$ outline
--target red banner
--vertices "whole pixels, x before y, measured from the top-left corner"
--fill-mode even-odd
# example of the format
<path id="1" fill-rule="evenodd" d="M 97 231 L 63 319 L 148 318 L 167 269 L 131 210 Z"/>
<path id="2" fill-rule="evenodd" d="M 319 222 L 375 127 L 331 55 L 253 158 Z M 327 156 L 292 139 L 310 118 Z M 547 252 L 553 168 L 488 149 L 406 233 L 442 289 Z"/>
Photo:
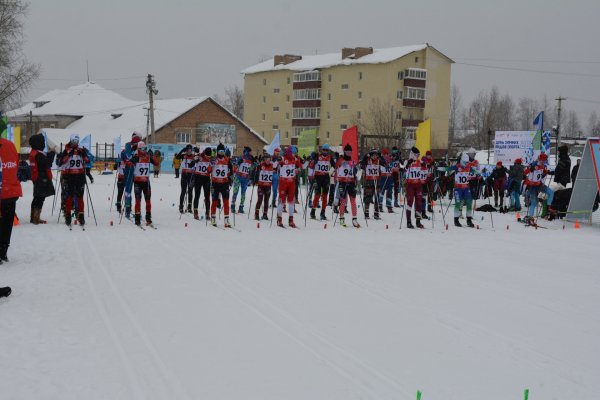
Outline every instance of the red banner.
<path id="1" fill-rule="evenodd" d="M 348 144 L 352 147 L 352 159 L 355 163 L 359 163 L 358 134 L 358 130 L 357 126 L 352 126 L 344 131 L 342 137 L 342 152 L 344 147 Z"/>

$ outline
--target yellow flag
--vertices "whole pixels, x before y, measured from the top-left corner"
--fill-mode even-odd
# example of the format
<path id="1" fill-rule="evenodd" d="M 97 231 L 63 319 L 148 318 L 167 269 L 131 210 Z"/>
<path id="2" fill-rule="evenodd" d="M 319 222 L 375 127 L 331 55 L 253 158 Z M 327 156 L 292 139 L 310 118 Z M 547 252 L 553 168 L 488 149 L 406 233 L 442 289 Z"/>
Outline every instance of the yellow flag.
<path id="1" fill-rule="evenodd" d="M 431 121 L 432 120 L 428 119 L 418 125 L 416 132 L 416 141 L 415 146 L 419 150 L 421 154 L 425 154 L 427 151 L 431 150 Z"/>
<path id="2" fill-rule="evenodd" d="M 21 127 L 17 126 L 13 128 L 14 131 L 13 136 L 14 144 L 18 153 L 20 153 L 21 143 Z"/>

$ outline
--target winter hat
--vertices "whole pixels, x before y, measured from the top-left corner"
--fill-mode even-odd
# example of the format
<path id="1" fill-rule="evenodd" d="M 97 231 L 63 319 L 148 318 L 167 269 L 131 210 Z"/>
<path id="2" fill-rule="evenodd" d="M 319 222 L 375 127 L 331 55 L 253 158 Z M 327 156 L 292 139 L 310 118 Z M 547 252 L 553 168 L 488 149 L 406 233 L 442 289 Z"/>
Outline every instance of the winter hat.
<path id="1" fill-rule="evenodd" d="M 140 139 L 141 141 L 142 136 L 138 131 L 134 131 L 132 134 L 132 142 L 135 137 L 136 137 Z"/>
<path id="2" fill-rule="evenodd" d="M 374 147 L 370 149 L 369 153 L 372 155 L 376 155 L 378 152 L 377 148 Z"/>
<path id="3" fill-rule="evenodd" d="M 517 164 L 522 164 L 522 160 L 523 159 L 519 158 L 515 160 L 514 163 Z"/>
<path id="4" fill-rule="evenodd" d="M 465 152 L 466 153 L 462 153 L 460 158 L 460 162 L 464 164 L 468 163 L 470 159 L 469 156 L 469 154 Z"/>
<path id="5" fill-rule="evenodd" d="M 503 165 L 502 161 L 498 161 L 496 164 L 497 167 L 502 167 Z"/>
<path id="6" fill-rule="evenodd" d="M 346 144 L 346 146 L 344 148 L 344 152 L 350 151 L 351 152 L 352 150 L 352 146 L 351 148 L 350 144 Z"/>
<path id="7" fill-rule="evenodd" d="M 252 151 L 250 147 L 245 146 L 243 150 L 243 154 L 246 154 L 244 155 L 251 153 Z"/>
<path id="8" fill-rule="evenodd" d="M 69 142 L 73 144 L 78 144 L 80 139 L 78 134 L 71 134 L 70 137 Z"/>
<path id="9" fill-rule="evenodd" d="M 204 150 L 204 154 L 209 157 L 213 156 L 212 155 L 212 149 L 209 147 L 208 147 Z"/>
<path id="10" fill-rule="evenodd" d="M 539 161 L 547 161 L 548 159 L 548 155 L 544 153 L 540 153 L 539 157 L 538 158 Z"/>
<path id="11" fill-rule="evenodd" d="M 217 153 L 222 151 L 223 153 L 225 150 L 225 148 L 223 144 L 221 143 L 219 143 L 217 147 Z"/>
<path id="12" fill-rule="evenodd" d="M 31 148 L 42 152 L 45 146 L 45 140 L 43 135 L 41 134 L 35 134 L 30 137 L 29 142 Z"/>
<path id="13" fill-rule="evenodd" d="M 140 149 L 144 149 L 146 146 L 145 142 L 141 141 L 140 140 L 137 144 L 137 148 Z"/>
<path id="14" fill-rule="evenodd" d="M 388 155 L 389 153 L 389 149 L 385 148 L 383 148 L 381 152 L 382 152 L 383 155 Z"/>
<path id="15" fill-rule="evenodd" d="M 268 159 L 266 158 L 270 159 L 271 157 L 271 156 L 268 152 L 264 152 L 263 155 L 263 159 Z"/>
<path id="16" fill-rule="evenodd" d="M 226 148 L 225 151 L 225 155 L 229 157 L 231 156 L 231 150 L 228 148 Z"/>
<path id="17" fill-rule="evenodd" d="M 431 150 L 427 150 L 425 154 L 425 155 L 429 157 L 433 155 L 432 154 Z"/>
<path id="18" fill-rule="evenodd" d="M 281 149 L 279 148 L 275 148 L 274 151 L 274 153 L 280 153 L 281 151 Z"/>
<path id="19" fill-rule="evenodd" d="M 290 146 L 291 147 L 287 147 L 284 152 L 284 156 L 289 158 L 290 157 L 293 155 L 292 147 Z"/>
<path id="20" fill-rule="evenodd" d="M 392 153 L 397 153 L 399 150 L 397 146 L 393 146 L 392 149 Z"/>
<path id="21" fill-rule="evenodd" d="M 558 149 L 558 151 L 559 155 L 564 156 L 568 155 L 569 147 L 566 145 L 561 145 Z"/>
<path id="22" fill-rule="evenodd" d="M 330 145 L 327 143 L 326 143 L 322 146 L 322 150 L 328 150 L 330 149 Z"/>
<path id="23" fill-rule="evenodd" d="M 135 144 L 141 141 L 141 137 L 139 136 L 133 136 L 131 142 L 131 144 Z"/>
<path id="24" fill-rule="evenodd" d="M 292 145 L 291 148 L 292 153 L 294 154 L 298 154 L 298 150 L 296 146 Z"/>
<path id="25" fill-rule="evenodd" d="M 410 159 L 417 160 L 420 154 L 420 152 L 417 147 L 412 147 L 410 153 Z"/>
<path id="26" fill-rule="evenodd" d="M 193 152 L 195 153 L 199 153 L 200 151 L 200 149 L 198 147 L 194 146 L 193 148 Z"/>

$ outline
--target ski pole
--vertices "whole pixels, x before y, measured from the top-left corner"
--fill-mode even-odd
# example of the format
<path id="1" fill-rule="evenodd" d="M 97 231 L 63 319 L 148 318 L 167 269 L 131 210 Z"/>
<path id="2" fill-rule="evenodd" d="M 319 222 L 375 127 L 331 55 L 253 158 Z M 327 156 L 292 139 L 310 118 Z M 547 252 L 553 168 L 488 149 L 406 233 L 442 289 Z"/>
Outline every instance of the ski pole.
<path id="1" fill-rule="evenodd" d="M 363 214 L 365 221 L 366 226 L 368 227 L 368 223 L 365 213 L 364 215 L 365 209 L 363 197 L 362 188 L 361 186 L 361 191 L 359 191 L 360 198 L 361 202 L 361 206 L 363 209 Z"/>
<path id="2" fill-rule="evenodd" d="M 53 200 L 53 204 L 52 211 L 51 215 L 53 215 L 57 200 L 57 198 L 61 190 L 59 185 L 58 187 L 59 175 L 62 172 L 58 171 L 57 170 L 55 184 L 56 189 L 56 193 L 54 198 Z"/>
<path id="3" fill-rule="evenodd" d="M 91 197 L 91 195 L 88 184 L 86 179 L 85 185 L 87 190 L 88 199 L 90 204 L 90 208 L 92 209 L 93 218 L 94 216 L 95 225 L 98 226 L 94 209 L 93 204 Z M 88 210 L 88 217 L 89 215 L 89 208 Z"/>
<path id="4" fill-rule="evenodd" d="M 272 227 L 273 219 L 273 215 L 275 207 L 271 207 L 271 213 L 270 224 L 270 228 Z M 278 202 L 280 201 L 278 198 Z"/>
<path id="5" fill-rule="evenodd" d="M 133 172 L 133 167 L 128 167 L 124 181 L 124 191 L 123 195 L 125 206 L 121 210 L 119 222 L 119 226 L 121 223 L 123 218 L 124 212 L 124 208 L 128 207 L 127 206 L 127 198 L 128 200 L 127 192 L 127 188 L 129 179 L 132 177 Z M 129 191 L 129 196 L 130 208 L 131 206 L 131 194 Z"/>
<path id="6" fill-rule="evenodd" d="M 116 184 L 118 176 L 118 171 L 115 175 L 115 179 L 113 185 L 113 189 L 111 197 L 111 202 L 109 210 L 110 213 L 112 210 L 112 205 L 114 200 L 114 196 Z"/>
<path id="7" fill-rule="evenodd" d="M 250 202 L 248 208 L 248 219 L 249 219 L 251 211 L 252 205 L 253 196 L 254 192 L 254 189 L 256 185 L 252 185 L 251 189 L 251 193 Z"/>

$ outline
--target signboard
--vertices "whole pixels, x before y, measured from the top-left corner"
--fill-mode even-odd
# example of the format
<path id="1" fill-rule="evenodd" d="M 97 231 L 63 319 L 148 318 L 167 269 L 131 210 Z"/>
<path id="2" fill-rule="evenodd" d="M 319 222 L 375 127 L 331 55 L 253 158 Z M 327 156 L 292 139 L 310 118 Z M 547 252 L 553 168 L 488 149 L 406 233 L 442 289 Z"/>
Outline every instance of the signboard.
<path id="1" fill-rule="evenodd" d="M 537 158 L 540 152 L 539 150 L 533 150 L 533 143 L 537 132 L 533 131 L 497 131 L 495 134 L 494 148 L 495 160 L 496 162 L 501 161 L 506 166 L 514 164 L 514 161 L 519 158 L 523 160 L 523 164 L 527 164 Z"/>
<path id="2" fill-rule="evenodd" d="M 592 210 L 600 185 L 600 138 L 589 138 L 585 146 L 574 187 L 573 188 L 567 212 L 567 219 L 570 220 L 586 219 L 591 218 Z"/>
<path id="3" fill-rule="evenodd" d="M 196 129 L 196 138 L 195 142 L 198 144 L 211 145 L 215 145 L 219 143 L 228 144 L 237 144 L 236 126 L 232 124 L 217 124 L 203 123 L 201 124 L 197 124 Z"/>

